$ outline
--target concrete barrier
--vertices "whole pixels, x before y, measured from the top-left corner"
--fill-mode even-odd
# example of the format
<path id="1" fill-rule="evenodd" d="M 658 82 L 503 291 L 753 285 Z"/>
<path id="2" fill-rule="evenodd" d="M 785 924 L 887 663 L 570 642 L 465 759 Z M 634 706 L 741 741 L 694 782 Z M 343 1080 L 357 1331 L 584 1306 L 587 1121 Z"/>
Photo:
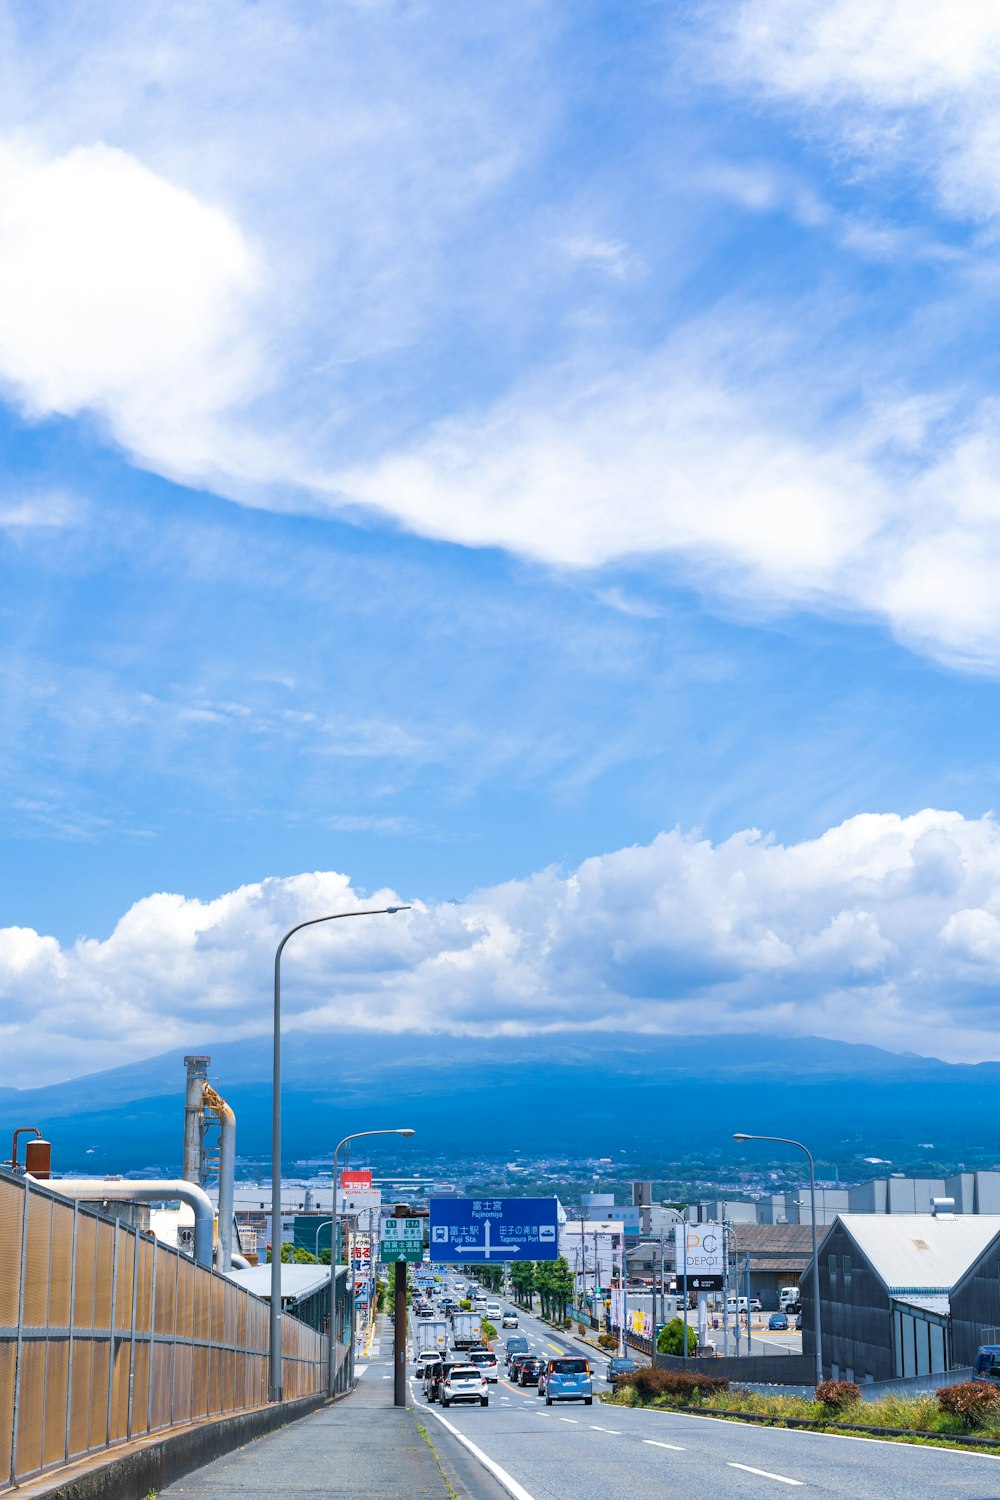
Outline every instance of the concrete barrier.
<path id="1" fill-rule="evenodd" d="M 681 1357 L 657 1353 L 654 1357 L 655 1367 L 677 1371 L 686 1370 L 743 1383 L 765 1383 L 771 1385 L 814 1385 L 815 1361 L 812 1355 L 790 1355 L 779 1357 L 773 1355 L 705 1358 L 690 1358 L 685 1365 Z"/>
<path id="2" fill-rule="evenodd" d="M 203 1421 L 134 1443 L 24 1483 L 16 1489 L 18 1500 L 141 1500 L 201 1466 L 295 1420 L 306 1416 L 328 1400 L 323 1394 L 267 1406 L 220 1419 Z"/>

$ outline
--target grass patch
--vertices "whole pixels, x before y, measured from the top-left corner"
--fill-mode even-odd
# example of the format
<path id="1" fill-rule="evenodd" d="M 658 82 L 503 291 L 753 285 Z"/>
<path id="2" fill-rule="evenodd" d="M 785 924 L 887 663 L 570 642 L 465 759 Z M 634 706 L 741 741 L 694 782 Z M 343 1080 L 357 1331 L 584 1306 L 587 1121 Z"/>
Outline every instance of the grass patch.
<path id="1" fill-rule="evenodd" d="M 448 1500 L 460 1500 L 448 1477 L 443 1468 L 438 1454 L 427 1429 L 424 1423 L 417 1421 L 417 1431 L 429 1448 L 446 1490 Z"/>
<path id="2" fill-rule="evenodd" d="M 991 1452 L 990 1448 L 966 1441 L 948 1443 L 950 1437 L 1000 1440 L 1000 1400 L 975 1399 L 977 1394 L 993 1396 L 994 1392 L 973 1393 L 963 1402 L 954 1398 L 955 1387 L 943 1388 L 940 1396 L 932 1394 L 917 1396 L 887 1395 L 867 1404 L 858 1398 L 845 1400 L 843 1391 L 836 1393 L 838 1405 L 798 1395 L 764 1394 L 734 1385 L 729 1389 L 655 1390 L 653 1380 L 623 1383 L 614 1393 L 600 1397 L 606 1404 L 674 1411 L 698 1412 L 738 1421 L 740 1413 L 762 1418 L 769 1425 L 808 1423 L 812 1430 L 832 1432 L 843 1431 L 859 1437 L 878 1437 L 882 1434 L 855 1431 L 857 1426 L 903 1430 L 886 1436 L 889 1441 L 915 1442 L 922 1445 L 959 1447 L 969 1451 Z"/>

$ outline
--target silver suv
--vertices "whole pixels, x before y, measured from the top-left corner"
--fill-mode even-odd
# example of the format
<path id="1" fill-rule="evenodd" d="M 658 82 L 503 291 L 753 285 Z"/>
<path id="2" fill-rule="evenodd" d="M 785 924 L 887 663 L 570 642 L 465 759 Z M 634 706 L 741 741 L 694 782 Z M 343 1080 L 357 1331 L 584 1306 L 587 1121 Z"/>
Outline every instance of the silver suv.
<path id="1" fill-rule="evenodd" d="M 457 1401 L 468 1401 L 479 1402 L 483 1407 L 488 1406 L 489 1397 L 485 1375 L 474 1365 L 455 1365 L 446 1373 L 441 1385 L 440 1396 L 440 1404 L 444 1408 Z"/>

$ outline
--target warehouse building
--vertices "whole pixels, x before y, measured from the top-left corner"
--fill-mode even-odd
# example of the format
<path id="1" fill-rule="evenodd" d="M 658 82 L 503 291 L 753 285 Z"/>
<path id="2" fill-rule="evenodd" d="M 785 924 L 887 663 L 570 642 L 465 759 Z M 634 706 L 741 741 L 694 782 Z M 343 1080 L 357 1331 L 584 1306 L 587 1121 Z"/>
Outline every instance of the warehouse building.
<path id="1" fill-rule="evenodd" d="M 860 1383 L 935 1374 L 973 1364 L 977 1347 L 1000 1325 L 1000 1215 L 942 1213 L 904 1215 L 848 1214 L 838 1216 L 818 1250 L 824 1373 Z M 814 1319 L 811 1268 L 802 1273 L 803 1352 L 814 1352 Z"/>

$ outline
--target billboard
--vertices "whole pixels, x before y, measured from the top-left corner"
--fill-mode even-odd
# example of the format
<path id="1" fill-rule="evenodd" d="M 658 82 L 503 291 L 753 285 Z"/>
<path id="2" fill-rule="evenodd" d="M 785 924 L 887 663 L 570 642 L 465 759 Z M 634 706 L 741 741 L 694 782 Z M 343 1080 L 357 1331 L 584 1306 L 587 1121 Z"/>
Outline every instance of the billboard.
<path id="1" fill-rule="evenodd" d="M 692 1280 L 697 1280 L 704 1289 L 707 1278 L 718 1279 L 720 1287 L 726 1268 L 725 1227 L 718 1223 L 675 1225 L 676 1271 L 678 1281 L 686 1273 L 690 1287 Z"/>
<path id="2" fill-rule="evenodd" d="M 370 1190 L 373 1184 L 373 1174 L 371 1170 L 362 1170 L 344 1169 L 340 1175 L 340 1185 L 342 1189 L 349 1191 Z"/>

